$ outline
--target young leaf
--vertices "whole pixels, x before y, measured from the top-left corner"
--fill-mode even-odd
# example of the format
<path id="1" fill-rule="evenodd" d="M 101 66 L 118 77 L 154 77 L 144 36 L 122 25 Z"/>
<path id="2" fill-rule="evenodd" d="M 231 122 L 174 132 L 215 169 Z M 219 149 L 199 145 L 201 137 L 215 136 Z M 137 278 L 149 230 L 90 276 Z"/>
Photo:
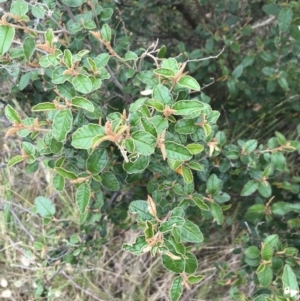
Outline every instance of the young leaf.
<path id="1" fill-rule="evenodd" d="M 52 127 L 53 127 L 53 131 L 52 132 L 55 139 L 59 142 L 65 141 L 67 134 L 71 131 L 72 127 L 73 118 L 72 113 L 68 110 L 60 110 L 62 111 L 58 111 L 54 117 Z"/>
<path id="2" fill-rule="evenodd" d="M 53 185 L 57 191 L 63 191 L 65 186 L 65 178 L 59 174 L 56 174 L 53 178 Z"/>
<path id="3" fill-rule="evenodd" d="M 76 174 L 61 167 L 55 167 L 55 171 L 63 177 L 68 179 L 73 180 L 77 179 L 77 175 Z"/>
<path id="4" fill-rule="evenodd" d="M 45 11 L 42 5 L 41 4 L 37 4 L 33 6 L 31 10 L 32 13 L 35 18 L 44 19 L 45 15 Z"/>
<path id="5" fill-rule="evenodd" d="M 252 194 L 257 190 L 258 186 L 258 185 L 257 181 L 253 180 L 249 180 L 244 186 L 241 193 L 241 196 L 248 196 Z"/>
<path id="6" fill-rule="evenodd" d="M 279 144 L 282 146 L 287 144 L 286 137 L 285 139 L 284 135 L 279 132 L 276 131 L 275 134 L 277 138 Z"/>
<path id="7" fill-rule="evenodd" d="M 170 291 L 169 292 L 170 300 L 173 301 L 178 301 L 181 296 L 183 291 L 182 278 L 180 276 L 176 276 L 178 277 L 175 277 L 171 285 Z"/>
<path id="8" fill-rule="evenodd" d="M 199 209 L 206 211 L 209 211 L 210 209 L 207 204 L 205 204 L 202 198 L 198 197 L 194 196 L 196 197 L 193 197 L 193 200 L 195 204 L 199 207 Z"/>
<path id="9" fill-rule="evenodd" d="M 83 184 L 80 184 L 76 192 L 76 203 L 79 209 L 80 213 L 85 213 L 90 199 L 91 194 L 91 190 L 90 185 L 86 183 L 81 183 Z"/>
<path id="10" fill-rule="evenodd" d="M 39 214 L 43 217 L 52 217 L 55 213 L 55 207 L 53 203 L 50 199 L 40 196 L 39 196 L 34 201 L 37 213 Z"/>
<path id="11" fill-rule="evenodd" d="M 269 244 L 265 244 L 262 248 L 261 253 L 262 260 L 266 261 L 270 261 L 272 258 L 274 249 L 273 251 L 273 249 Z"/>

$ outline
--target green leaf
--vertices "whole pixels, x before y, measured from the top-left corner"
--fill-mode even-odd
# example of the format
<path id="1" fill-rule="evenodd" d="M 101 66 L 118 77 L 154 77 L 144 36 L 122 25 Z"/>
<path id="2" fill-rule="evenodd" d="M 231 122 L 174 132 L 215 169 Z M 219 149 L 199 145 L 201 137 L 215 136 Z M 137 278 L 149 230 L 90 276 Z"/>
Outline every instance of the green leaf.
<path id="1" fill-rule="evenodd" d="M 255 259 L 255 258 L 259 258 L 260 254 L 260 252 L 258 248 L 258 247 L 255 246 L 252 246 L 248 247 L 245 251 L 245 255 L 250 258 Z"/>
<path id="2" fill-rule="evenodd" d="M 7 166 L 10 167 L 14 166 L 14 165 L 23 161 L 24 160 L 23 156 L 19 155 L 18 155 L 16 156 L 15 156 L 8 161 Z"/>
<path id="3" fill-rule="evenodd" d="M 153 72 L 158 75 L 165 77 L 174 77 L 175 75 L 174 71 L 170 70 L 172 69 L 163 68 L 159 68 L 153 71 Z"/>
<path id="4" fill-rule="evenodd" d="M 189 277 L 188 275 L 187 281 L 192 284 L 196 284 L 202 281 L 204 277 L 203 275 L 190 275 Z"/>
<path id="5" fill-rule="evenodd" d="M 150 220 L 150 221 L 154 219 L 152 215 L 149 213 L 148 208 L 148 203 L 147 201 L 139 200 L 135 200 L 137 201 L 132 201 L 129 206 L 129 210 L 131 213 L 138 214 L 138 215 L 137 219 L 140 221 L 145 221 Z"/>
<path id="6" fill-rule="evenodd" d="M 28 61 L 30 61 L 30 59 L 33 54 L 35 50 L 35 40 L 33 39 L 34 38 L 28 37 L 24 40 L 23 45 L 23 46 L 25 58 Z"/>
<path id="7" fill-rule="evenodd" d="M 178 64 L 176 60 L 177 59 L 172 58 L 168 58 L 168 59 L 163 60 L 162 65 L 163 68 L 171 69 L 174 73 L 174 75 L 175 73 L 176 75 L 179 70 Z"/>
<path id="8" fill-rule="evenodd" d="M 21 124 L 21 120 L 16 110 L 9 105 L 6 105 L 5 108 L 5 115 L 8 120 L 12 123 L 14 123 Z"/>
<path id="9" fill-rule="evenodd" d="M 211 206 L 211 213 L 218 225 L 221 225 L 223 222 L 223 212 L 219 204 L 215 203 L 212 203 Z"/>
<path id="10" fill-rule="evenodd" d="M 265 244 L 262 249 L 261 252 L 261 254 L 262 260 L 266 261 L 270 261 L 272 259 L 273 255 L 273 249 L 269 244 Z"/>
<path id="11" fill-rule="evenodd" d="M 157 57 L 160 59 L 164 58 L 166 53 L 167 49 L 165 45 L 163 45 L 159 50 L 157 54 Z"/>
<path id="12" fill-rule="evenodd" d="M 173 215 L 170 219 L 165 222 L 161 223 L 158 229 L 159 229 L 160 232 L 165 233 L 172 231 L 174 227 L 179 227 L 184 225 L 185 221 L 182 217 L 174 216 Z"/>
<path id="13" fill-rule="evenodd" d="M 258 191 L 263 197 L 268 198 L 270 197 L 272 193 L 272 189 L 270 183 L 266 181 L 262 182 L 262 181 L 258 183 Z"/>
<path id="14" fill-rule="evenodd" d="M 276 131 L 275 134 L 277 138 L 278 142 L 281 146 L 283 146 L 287 144 L 287 141 L 283 134 L 280 134 L 282 133 Z"/>
<path id="15" fill-rule="evenodd" d="M 271 154 L 271 161 L 275 169 L 279 171 L 284 171 L 286 167 L 286 162 L 285 158 L 283 154 L 279 152 L 275 152 Z"/>
<path id="16" fill-rule="evenodd" d="M 289 90 L 289 86 L 288 82 L 285 77 L 281 76 L 278 78 L 278 83 L 280 86 L 284 91 L 288 91 Z"/>
<path id="17" fill-rule="evenodd" d="M 100 173 L 106 166 L 108 163 L 109 158 L 106 150 L 102 148 L 100 148 L 91 153 L 86 162 L 86 167 L 88 171 L 95 175 Z"/>
<path id="18" fill-rule="evenodd" d="M 137 54 L 136 53 L 132 51 L 127 51 L 129 52 L 126 52 L 124 59 L 124 61 L 133 60 L 137 60 L 138 58 Z"/>
<path id="19" fill-rule="evenodd" d="M 85 1 L 83 0 L 63 0 L 63 3 L 68 6 L 73 7 L 78 7 L 82 5 Z"/>
<path id="20" fill-rule="evenodd" d="M 244 149 L 247 154 L 248 152 L 248 154 L 252 152 L 256 149 L 258 144 L 257 140 L 251 139 L 253 140 L 248 140 L 243 146 Z"/>
<path id="21" fill-rule="evenodd" d="M 188 164 L 188 167 L 194 170 L 199 171 L 203 171 L 204 168 L 203 165 L 200 164 L 200 163 L 192 161 L 191 160 Z"/>
<path id="22" fill-rule="evenodd" d="M 78 129 L 73 133 L 72 138 L 72 146 L 79 149 L 87 149 L 92 147 L 93 139 L 98 136 L 103 135 L 104 137 L 105 133 L 105 132 L 103 127 L 96 124 L 88 124 Z"/>
<path id="23" fill-rule="evenodd" d="M 57 191 L 63 191 L 65 186 L 65 178 L 59 174 L 56 174 L 53 178 L 53 185 Z"/>
<path id="24" fill-rule="evenodd" d="M 97 68 L 105 67 L 107 64 L 110 58 L 110 55 L 106 53 L 102 53 L 98 55 L 94 60 L 97 66 Z"/>
<path id="25" fill-rule="evenodd" d="M 69 49 L 65 49 L 64 52 L 63 58 L 63 62 L 69 69 L 72 68 L 73 64 L 72 54 L 70 50 Z"/>
<path id="26" fill-rule="evenodd" d="M 181 258 L 177 260 L 174 259 L 167 255 L 163 254 L 162 257 L 162 263 L 163 265 L 166 269 L 175 273 L 182 273 L 184 270 L 184 260 Z"/>
<path id="27" fill-rule="evenodd" d="M 20 91 L 24 90 L 29 84 L 31 80 L 31 74 L 32 73 L 28 72 L 24 74 L 23 74 L 20 79 L 18 88 L 19 88 Z"/>
<path id="28" fill-rule="evenodd" d="M 16 15 L 20 17 L 24 15 L 28 12 L 28 4 L 25 2 L 21 0 L 16 0 L 18 1 L 14 1 L 11 7 L 10 12 L 14 15 Z"/>
<path id="29" fill-rule="evenodd" d="M 144 156 L 140 155 L 134 162 L 125 162 L 124 160 L 123 166 L 124 170 L 128 173 L 130 174 L 139 173 L 143 172 L 147 167 L 149 164 L 149 156 Z"/>
<path id="30" fill-rule="evenodd" d="M 270 285 L 272 281 L 273 277 L 273 272 L 271 267 L 267 266 L 265 266 L 265 268 L 259 273 L 257 275 L 259 282 L 262 285 L 260 286 L 266 287 Z"/>
<path id="31" fill-rule="evenodd" d="M 236 79 L 237 79 L 242 75 L 244 68 L 245 67 L 241 64 L 236 67 L 235 68 L 232 73 L 232 76 Z"/>
<path id="32" fill-rule="evenodd" d="M 276 16 L 280 10 L 280 6 L 278 4 L 270 3 L 272 4 L 267 4 L 262 7 L 262 9 L 265 13 L 269 15 L 273 15 Z"/>
<path id="33" fill-rule="evenodd" d="M 28 142 L 24 142 L 26 141 L 22 142 L 21 147 L 26 154 L 29 155 L 34 155 L 36 150 L 35 151 L 35 146 L 32 144 Z"/>
<path id="34" fill-rule="evenodd" d="M 190 253 L 186 253 L 184 256 L 185 262 L 185 271 L 187 274 L 191 274 L 195 272 L 197 270 L 198 264 L 197 258 L 196 258 L 194 254 Z"/>
<path id="35" fill-rule="evenodd" d="M 299 289 L 297 280 L 296 276 L 294 272 L 290 266 L 286 264 L 284 267 L 283 275 L 282 276 L 282 280 L 284 292 L 284 295 L 288 296 L 292 298 L 291 300 L 295 301 L 298 299 L 299 293 Z"/>
<path id="36" fill-rule="evenodd" d="M 145 118 L 141 118 L 141 124 L 143 127 L 145 131 L 149 133 L 155 137 L 157 137 L 157 132 L 155 127 L 152 122 Z"/>
<path id="37" fill-rule="evenodd" d="M 182 227 L 180 227 L 181 237 L 182 242 L 191 242 L 198 243 L 203 241 L 203 235 L 200 230 L 199 227 L 190 221 L 186 221 Z"/>
<path id="38" fill-rule="evenodd" d="M 80 74 L 79 75 L 73 78 L 72 80 L 72 84 L 76 90 L 84 94 L 87 94 L 91 92 L 93 88 L 92 82 L 90 80 L 87 76 Z"/>
<path id="39" fill-rule="evenodd" d="M 266 244 L 270 245 L 271 247 L 276 248 L 279 242 L 279 236 L 276 234 L 272 234 L 274 235 L 269 235 L 264 239 L 263 243 Z"/>
<path id="40" fill-rule="evenodd" d="M 170 159 L 181 161 L 186 161 L 191 159 L 192 157 L 191 153 L 189 152 L 187 148 L 182 145 L 178 144 L 174 142 L 167 141 L 166 143 L 165 141 L 165 146 L 166 150 L 167 158 Z"/>
<path id="41" fill-rule="evenodd" d="M 55 207 L 53 203 L 50 199 L 40 196 L 39 196 L 34 201 L 37 213 L 44 217 L 50 218 L 51 217 L 55 214 Z"/>
<path id="42" fill-rule="evenodd" d="M 169 293 L 170 299 L 172 301 L 178 301 L 182 294 L 183 290 L 182 278 L 180 276 L 176 276 L 178 277 L 175 277 L 171 285 Z"/>
<path id="43" fill-rule="evenodd" d="M 182 172 L 182 177 L 183 175 L 184 182 L 188 184 L 193 182 L 193 176 L 192 172 L 190 168 L 186 166 L 182 166 L 181 170 Z"/>
<path id="44" fill-rule="evenodd" d="M 135 149 L 136 152 L 146 156 L 146 155 L 150 155 L 154 152 L 156 144 L 156 138 L 152 135 L 151 134 L 144 131 L 135 131 L 131 136 L 134 141 Z"/>
<path id="45" fill-rule="evenodd" d="M 252 194 L 257 190 L 258 186 L 258 185 L 257 181 L 253 180 L 249 180 L 244 186 L 241 193 L 241 196 L 248 196 Z"/>
<path id="46" fill-rule="evenodd" d="M 192 144 L 188 144 L 186 147 L 192 155 L 193 154 L 197 154 L 201 153 L 204 149 L 204 146 L 202 144 L 194 143 L 190 143 Z"/>
<path id="47" fill-rule="evenodd" d="M 209 211 L 210 209 L 207 204 L 205 204 L 202 198 L 198 197 L 193 197 L 193 200 L 195 204 L 199 207 L 199 209 L 206 211 Z"/>
<path id="48" fill-rule="evenodd" d="M 52 74 L 52 83 L 57 84 L 62 84 L 66 82 L 67 80 L 71 79 L 71 76 L 69 75 L 65 75 L 62 73 L 66 70 L 65 69 L 61 67 L 57 67 Z M 73 81 L 75 79 L 74 77 Z"/>
<path id="49" fill-rule="evenodd" d="M 188 75 L 185 75 L 181 77 L 177 83 L 179 85 L 192 90 L 199 91 L 200 91 L 200 86 L 198 82 L 192 77 Z"/>
<path id="50" fill-rule="evenodd" d="M 163 104 L 168 105 L 172 105 L 174 101 L 173 100 L 171 95 L 169 89 L 161 84 L 157 84 L 153 89 L 153 99 L 158 101 Z"/>
<path id="51" fill-rule="evenodd" d="M 54 117 L 52 125 L 53 129 L 52 133 L 55 139 L 59 142 L 65 141 L 66 139 L 67 134 L 71 131 L 72 127 L 73 119 L 72 113 L 68 110 L 60 110 L 62 111 L 58 111 Z"/>
<path id="52" fill-rule="evenodd" d="M 41 4 L 37 4 L 31 8 L 31 11 L 34 17 L 40 19 L 44 19 L 45 15 L 45 11 L 42 5 Z"/>
<path id="53" fill-rule="evenodd" d="M 100 31 L 101 35 L 105 42 L 109 42 L 111 39 L 111 29 L 108 24 L 105 23 L 102 27 Z"/>
<path id="54" fill-rule="evenodd" d="M 181 119 L 180 121 L 179 119 L 175 125 L 175 131 L 180 134 L 184 134 L 185 135 L 193 133 L 197 130 L 196 129 L 195 123 L 193 119 Z"/>
<path id="55" fill-rule="evenodd" d="M 56 110 L 56 107 L 54 103 L 46 102 L 42 102 L 44 103 L 40 103 L 32 107 L 31 110 L 35 112 L 38 111 L 43 111 Z"/>
<path id="56" fill-rule="evenodd" d="M 76 193 L 76 203 L 79 209 L 80 213 L 85 213 L 86 211 L 87 206 L 88 206 L 91 194 L 91 192 L 90 185 L 86 183 L 83 183 L 78 186 Z"/>
<path id="57" fill-rule="evenodd" d="M 119 190 L 119 183 L 116 177 L 113 173 L 109 172 L 105 172 L 101 174 L 102 181 L 101 183 L 104 187 L 108 189 L 108 190 L 115 191 Z"/>
<path id="58" fill-rule="evenodd" d="M 148 99 L 145 101 L 145 105 L 153 108 L 160 112 L 162 112 L 164 108 L 164 107 L 163 103 L 155 99 Z"/>
<path id="59" fill-rule="evenodd" d="M 292 211 L 297 212 L 295 213 L 300 213 L 300 203 L 294 203 L 282 202 L 278 202 L 271 205 L 271 207 L 272 213 L 276 215 L 284 215 Z"/>
<path id="60" fill-rule="evenodd" d="M 77 179 L 77 175 L 76 174 L 61 167 L 55 167 L 55 171 L 63 177 L 68 179 L 73 180 Z"/>
<path id="61" fill-rule="evenodd" d="M 222 188 L 222 181 L 214 174 L 212 174 L 207 180 L 206 184 L 207 188 L 207 192 L 211 195 L 213 195 L 219 190 Z"/>
<path id="62" fill-rule="evenodd" d="M 278 15 L 278 23 L 279 29 L 283 32 L 289 31 L 288 30 L 289 28 L 293 19 L 293 11 L 292 9 L 288 7 L 285 7 L 281 9 Z"/>
<path id="63" fill-rule="evenodd" d="M 168 126 L 168 121 L 162 116 L 157 115 L 157 116 L 152 117 L 150 120 L 154 125 L 156 129 L 158 134 L 162 134 L 162 133 Z"/>
<path id="64" fill-rule="evenodd" d="M 87 98 L 81 97 L 75 97 L 71 99 L 72 106 L 79 107 L 84 109 L 90 112 L 94 112 L 95 109 L 93 103 L 86 99 Z"/>
<path id="65" fill-rule="evenodd" d="M 140 255 L 144 254 L 144 253 L 143 249 L 147 247 L 148 245 L 148 243 L 146 241 L 144 236 L 139 236 L 133 244 L 123 244 L 122 248 L 126 251 L 127 251 L 135 255 Z"/>
<path id="66" fill-rule="evenodd" d="M 198 113 L 200 114 L 204 107 L 203 103 L 199 102 L 200 101 L 188 100 L 182 100 L 177 102 L 173 105 L 172 109 L 176 110 L 176 112 L 172 114 L 175 115 L 179 115 L 183 116 L 191 114 Z"/>

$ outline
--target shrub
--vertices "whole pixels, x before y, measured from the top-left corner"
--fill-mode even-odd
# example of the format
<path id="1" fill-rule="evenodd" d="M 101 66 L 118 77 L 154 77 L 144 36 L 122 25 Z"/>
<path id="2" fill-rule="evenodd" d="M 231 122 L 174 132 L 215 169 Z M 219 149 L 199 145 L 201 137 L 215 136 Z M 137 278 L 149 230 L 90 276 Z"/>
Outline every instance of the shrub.
<path id="1" fill-rule="evenodd" d="M 117 31 L 108 24 L 113 12 L 111 8 L 104 8 L 96 1 L 64 0 L 62 6 L 52 0 L 34 4 L 16 0 L 2 17 L 0 26 L 1 62 L 6 74 L 18 78 L 14 89 L 35 91 L 29 118 L 21 118 L 11 104 L 5 106 L 5 115 L 12 124 L 5 137 L 17 135 L 22 138 L 21 153 L 8 161 L 8 168 L 25 161 L 25 171 L 30 173 L 45 167 L 51 172 L 53 186 L 59 192 L 75 187 L 76 191 L 74 203 L 78 211 L 79 234 L 74 232 L 67 243 L 77 246 L 60 261 L 77 265 L 101 246 L 101 240 L 96 244 L 85 239 L 96 229 L 104 238 L 107 218 L 123 227 L 128 224 L 127 209 L 136 216 L 136 220 L 143 233 L 132 243 L 124 243 L 123 249 L 137 255 L 161 256 L 163 267 L 176 274 L 170 289 L 170 300 L 179 300 L 184 288 L 199 282 L 204 278 L 197 270 L 197 260 L 192 250 L 209 237 L 207 223 L 216 229 L 224 224 L 230 225 L 241 220 L 250 232 L 243 240 L 243 248 L 234 251 L 242 253 L 242 272 L 226 273 L 226 266 L 221 267 L 220 285 L 232 285 L 232 299 L 246 301 L 246 296 L 238 287 L 250 277 L 256 284 L 255 300 L 296 300 L 298 296 L 297 242 L 287 230 L 299 226 L 300 203 L 290 202 L 287 194 L 278 192 L 279 187 L 298 195 L 300 186 L 289 180 L 277 182 L 289 172 L 284 154 L 300 149 L 300 142 L 286 139 L 279 131 L 264 144 L 254 139 L 246 139 L 231 143 L 227 141 L 225 132 L 218 129 L 217 122 L 221 112 L 211 109 L 209 96 L 203 93 L 198 82 L 186 72 L 187 65 L 207 60 L 203 58 L 166 57 L 166 47 L 153 43 L 147 48 L 131 49 Z M 44 219 L 47 226 L 57 219 L 64 209 L 48 195 L 36 197 L 32 210 Z M 288 8 L 282 8 L 278 15 L 286 14 L 285 22 L 290 24 Z M 33 247 L 42 252 L 45 243 L 36 240 Z M 214 53 L 213 59 L 224 60 L 223 53 Z M 114 205 L 119 196 L 122 201 L 122 205 Z"/>

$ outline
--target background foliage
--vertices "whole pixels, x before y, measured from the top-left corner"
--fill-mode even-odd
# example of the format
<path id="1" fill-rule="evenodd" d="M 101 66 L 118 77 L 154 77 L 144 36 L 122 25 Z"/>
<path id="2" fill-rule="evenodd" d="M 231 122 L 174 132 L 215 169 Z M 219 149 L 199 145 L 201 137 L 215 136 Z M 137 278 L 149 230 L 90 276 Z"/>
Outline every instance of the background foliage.
<path id="1" fill-rule="evenodd" d="M 2 84 L 1 98 L 7 119 L 2 120 L 6 133 L 3 161 L 2 183 L 1 210 L 2 250 L 6 250 L 2 264 L 8 275 L 30 270 L 33 286 L 25 292 L 23 279 L 19 289 L 12 289 L 9 276 L 2 278 L 2 295 L 26 300 L 33 296 L 39 300 L 73 299 L 78 298 L 96 300 L 170 300 L 184 299 L 237 300 L 294 300 L 298 299 L 299 257 L 299 158 L 299 128 L 298 59 L 300 35 L 299 18 L 300 4 L 295 1 L 158 1 L 122 1 L 106 2 L 74 0 L 29 2 L 18 0 L 11 3 L 4 2 L 0 27 Z M 128 282 L 122 277 L 124 287 L 120 290 L 118 282 L 109 281 L 107 286 L 94 287 L 91 274 L 109 264 L 115 275 L 135 274 Z M 122 257 L 117 242 L 124 243 L 124 249 L 149 260 L 139 271 L 150 270 L 151 277 L 138 275 Z M 161 266 L 176 274 L 172 279 L 164 276 Z M 16 253 L 21 254 L 21 265 L 16 265 Z M 157 255 L 156 265 L 151 265 L 151 256 Z M 30 180 L 25 190 L 21 182 Z M 66 286 L 60 284 L 61 279 L 67 279 Z M 107 252 L 115 259 L 107 259 Z M 73 296 L 68 295 L 70 285 Z M 99 284 L 104 280 L 96 277 Z"/>

